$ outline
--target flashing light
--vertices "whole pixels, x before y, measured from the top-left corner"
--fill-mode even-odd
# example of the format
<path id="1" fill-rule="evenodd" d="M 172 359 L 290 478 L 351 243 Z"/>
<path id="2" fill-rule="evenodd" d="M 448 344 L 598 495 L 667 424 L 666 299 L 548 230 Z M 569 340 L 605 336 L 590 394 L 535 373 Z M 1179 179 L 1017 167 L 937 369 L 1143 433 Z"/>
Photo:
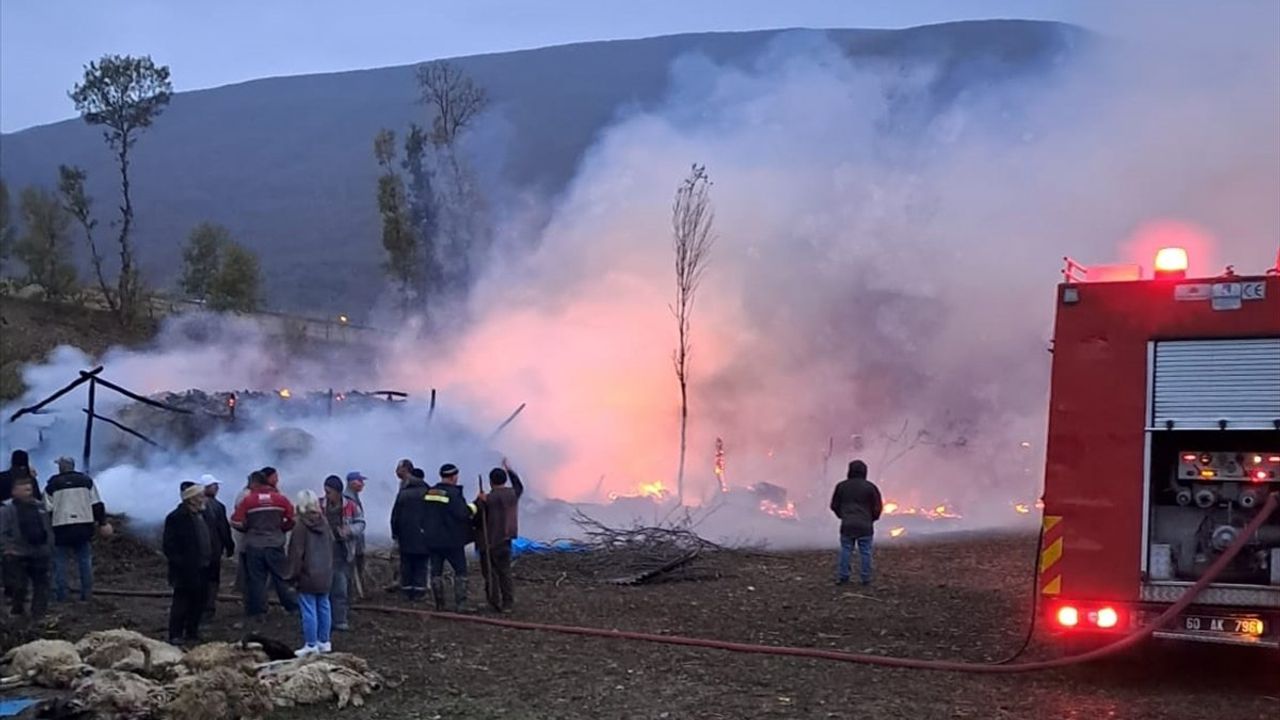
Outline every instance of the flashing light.
<path id="1" fill-rule="evenodd" d="M 1119 621 L 1119 614 L 1114 608 L 1108 607 L 1103 607 L 1096 612 L 1096 624 L 1099 628 L 1108 629 L 1116 627 Z"/>
<path id="2" fill-rule="evenodd" d="M 1184 454 L 1182 457 L 1183 460 L 1189 462 L 1195 462 L 1198 457 L 1194 454 Z"/>
<path id="3" fill-rule="evenodd" d="M 1216 472 L 1213 470 L 1206 469 L 1200 471 L 1201 477 L 1207 478 L 1211 478 L 1216 476 Z"/>
<path id="4" fill-rule="evenodd" d="M 1253 458 L 1253 463 L 1256 464 L 1262 464 L 1263 460 L 1263 457 L 1259 455 L 1254 455 Z"/>
<path id="5" fill-rule="evenodd" d="M 1254 478 L 1259 482 L 1265 481 L 1267 479 L 1267 475 L 1266 471 L 1259 470 L 1254 473 Z"/>
<path id="6" fill-rule="evenodd" d="M 1167 247 L 1159 250 L 1156 255 L 1154 265 L 1157 274 L 1185 274 L 1188 268 L 1188 258 L 1186 250 L 1180 247 Z"/>
<path id="7" fill-rule="evenodd" d="M 1268 462 L 1275 463 L 1280 463 L 1280 455 L 1276 455 L 1278 456 L 1271 456 L 1268 458 Z"/>
<path id="8" fill-rule="evenodd" d="M 1058 624 L 1064 627 L 1076 627 L 1079 623 L 1079 613 L 1078 609 L 1072 606 L 1063 606 L 1056 612 L 1056 620 Z"/>

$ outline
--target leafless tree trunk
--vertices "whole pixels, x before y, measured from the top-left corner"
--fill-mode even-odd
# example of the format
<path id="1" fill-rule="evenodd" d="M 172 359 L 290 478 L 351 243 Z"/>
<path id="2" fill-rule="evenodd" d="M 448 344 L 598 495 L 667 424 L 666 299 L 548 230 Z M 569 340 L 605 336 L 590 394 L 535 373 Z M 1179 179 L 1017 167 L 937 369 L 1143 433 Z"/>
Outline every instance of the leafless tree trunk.
<path id="1" fill-rule="evenodd" d="M 687 440 L 689 359 L 691 355 L 690 320 L 696 292 L 706 267 L 715 238 L 713 231 L 714 212 L 709 193 L 711 184 L 705 166 L 694 164 L 689 174 L 677 188 L 672 211 L 673 244 L 677 286 L 676 300 L 671 309 L 678 325 L 678 344 L 672 356 L 681 397 L 680 448 L 677 481 L 677 500 L 682 505 L 684 501 L 684 480 Z"/>

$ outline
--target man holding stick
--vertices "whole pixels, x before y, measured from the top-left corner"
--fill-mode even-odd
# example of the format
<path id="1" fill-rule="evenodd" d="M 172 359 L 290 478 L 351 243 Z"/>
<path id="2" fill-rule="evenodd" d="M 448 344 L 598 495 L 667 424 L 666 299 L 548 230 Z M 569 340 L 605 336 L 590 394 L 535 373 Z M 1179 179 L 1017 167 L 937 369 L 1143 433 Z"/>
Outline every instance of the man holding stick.
<path id="1" fill-rule="evenodd" d="M 476 499 L 479 530 L 476 535 L 476 544 L 485 583 L 486 597 L 490 606 L 497 612 L 508 612 L 513 608 L 514 598 L 511 570 L 512 542 L 518 533 L 518 502 L 524 491 L 524 486 L 519 476 L 511 469 L 507 459 L 503 458 L 502 467 L 492 469 L 489 474 L 491 490 L 487 495 L 482 488 Z"/>

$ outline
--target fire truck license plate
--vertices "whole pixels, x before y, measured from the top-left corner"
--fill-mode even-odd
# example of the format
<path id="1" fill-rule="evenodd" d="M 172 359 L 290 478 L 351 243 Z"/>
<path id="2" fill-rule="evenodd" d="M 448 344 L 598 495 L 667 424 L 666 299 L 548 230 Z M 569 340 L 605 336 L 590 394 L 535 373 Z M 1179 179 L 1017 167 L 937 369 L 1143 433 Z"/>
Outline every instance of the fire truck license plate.
<path id="1" fill-rule="evenodd" d="M 1182 618 L 1183 629 L 1187 631 L 1207 634 L 1237 636 L 1256 637 L 1263 635 L 1264 631 L 1264 624 L 1261 619 L 1212 616 L 1189 615 Z"/>

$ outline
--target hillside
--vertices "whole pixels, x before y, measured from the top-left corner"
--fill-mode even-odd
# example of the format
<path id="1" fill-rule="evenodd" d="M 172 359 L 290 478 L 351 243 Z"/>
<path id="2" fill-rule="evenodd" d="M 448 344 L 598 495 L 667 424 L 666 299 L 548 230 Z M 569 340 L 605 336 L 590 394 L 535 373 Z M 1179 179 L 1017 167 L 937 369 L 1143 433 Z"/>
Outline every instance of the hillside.
<path id="1" fill-rule="evenodd" d="M 180 259 L 180 247 L 192 225 L 207 219 L 222 223 L 261 254 L 273 308 L 357 312 L 369 305 L 381 286 L 371 143 L 379 127 L 401 129 L 420 115 L 411 65 L 351 72 L 266 79 L 176 95 L 170 108 L 137 147 L 134 179 L 138 239 L 151 283 L 170 287 Z M 784 33 L 821 34 L 856 61 L 934 62 L 940 69 L 929 99 L 940 106 L 965 89 L 1043 72 L 1079 43 L 1084 31 L 1060 24 L 1017 21 L 986 21 L 945 24 L 904 30 L 819 30 L 694 34 L 636 40 L 588 43 L 457 59 L 458 63 L 489 91 L 493 104 L 474 140 L 496 209 L 518 193 L 550 198 L 563 189 L 592 140 L 618 115 L 657 105 L 667 94 L 671 64 L 684 55 L 699 54 L 728 67 L 747 66 Z M 98 131 L 75 119 L 0 136 L 0 173 L 11 186 L 54 183 L 58 163 L 79 164 L 88 170 L 100 214 L 105 218 L 115 204 L 115 171 Z"/>

